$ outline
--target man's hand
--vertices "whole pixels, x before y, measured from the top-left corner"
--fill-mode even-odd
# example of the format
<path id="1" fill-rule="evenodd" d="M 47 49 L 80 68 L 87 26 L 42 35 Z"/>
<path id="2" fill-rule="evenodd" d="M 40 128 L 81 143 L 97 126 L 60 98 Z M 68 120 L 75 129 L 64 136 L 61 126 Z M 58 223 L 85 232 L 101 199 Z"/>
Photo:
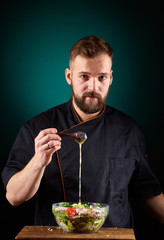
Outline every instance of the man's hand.
<path id="1" fill-rule="evenodd" d="M 12 176 L 8 183 L 6 188 L 7 192 L 6 193 L 6 197 L 11 204 L 15 206 L 16 206 L 28 200 L 34 196 L 38 189 L 40 185 L 40 182 L 44 173 L 46 167 L 50 162 L 52 158 L 53 153 L 61 148 L 61 140 L 60 136 L 57 135 L 57 130 L 53 128 L 49 128 L 51 129 L 46 129 L 40 132 L 36 138 L 35 141 L 35 153 L 33 157 L 29 162 L 23 169 L 23 170 L 19 172 Z"/>
<path id="2" fill-rule="evenodd" d="M 161 194 L 153 197 L 147 198 L 144 200 L 142 200 L 143 205 L 147 213 L 153 217 L 155 219 L 161 223 L 164 224 L 164 195 L 162 192 Z"/>
<path id="3" fill-rule="evenodd" d="M 39 164 L 41 164 L 41 166 L 47 166 L 50 162 L 52 158 L 53 153 L 60 149 L 61 147 L 61 137 L 57 134 L 57 129 L 53 128 L 49 128 L 49 129 L 42 130 L 35 139 L 35 155 L 34 157 Z"/>

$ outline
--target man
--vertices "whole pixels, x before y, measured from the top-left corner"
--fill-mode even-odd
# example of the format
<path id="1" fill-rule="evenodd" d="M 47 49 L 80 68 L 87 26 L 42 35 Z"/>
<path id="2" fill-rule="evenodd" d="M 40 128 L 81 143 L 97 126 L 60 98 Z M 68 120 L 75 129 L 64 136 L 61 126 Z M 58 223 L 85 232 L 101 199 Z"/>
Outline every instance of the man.
<path id="1" fill-rule="evenodd" d="M 15 206 L 27 201 L 35 195 L 36 197 L 35 225 L 54 225 L 55 221 L 51 211 L 52 204 L 56 202 L 66 201 L 71 202 L 78 202 L 79 147 L 75 141 L 64 137 L 62 139 L 56 132 L 63 132 L 70 133 L 78 131 L 82 131 L 86 133 L 88 137 L 87 141 L 82 145 L 83 158 L 82 163 L 82 202 L 102 202 L 110 204 L 110 214 L 106 221 L 105 226 L 112 227 L 132 227 L 133 223 L 130 204 L 130 199 L 134 197 L 142 200 L 145 206 L 148 210 L 155 218 L 164 223 L 164 196 L 161 191 L 158 181 L 150 169 L 146 157 L 143 135 L 139 127 L 130 117 L 111 107 L 106 105 L 107 96 L 113 79 L 112 74 L 112 63 L 113 51 L 109 44 L 104 40 L 95 36 L 89 36 L 78 41 L 71 50 L 70 57 L 70 68 L 65 71 L 66 80 L 72 89 L 72 99 L 68 102 L 40 114 L 33 119 L 29 121 L 21 128 L 10 154 L 8 161 L 4 169 L 3 174 L 4 185 L 6 186 L 6 196 L 9 202 Z"/>

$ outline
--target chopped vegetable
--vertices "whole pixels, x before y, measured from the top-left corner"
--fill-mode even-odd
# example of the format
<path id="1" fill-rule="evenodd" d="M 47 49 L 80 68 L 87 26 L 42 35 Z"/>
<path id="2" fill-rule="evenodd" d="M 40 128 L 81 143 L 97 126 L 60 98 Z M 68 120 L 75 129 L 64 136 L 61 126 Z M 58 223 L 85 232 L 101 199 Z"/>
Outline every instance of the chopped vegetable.
<path id="1" fill-rule="evenodd" d="M 76 210 L 73 208 L 68 208 L 66 211 L 68 215 L 69 219 L 70 218 L 76 215 Z"/>

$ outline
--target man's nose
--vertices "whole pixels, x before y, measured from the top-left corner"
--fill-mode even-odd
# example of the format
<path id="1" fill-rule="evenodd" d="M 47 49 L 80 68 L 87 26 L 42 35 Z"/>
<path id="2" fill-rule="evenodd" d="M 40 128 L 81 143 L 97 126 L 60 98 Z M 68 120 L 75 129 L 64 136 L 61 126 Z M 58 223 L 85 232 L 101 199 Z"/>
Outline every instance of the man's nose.
<path id="1" fill-rule="evenodd" d="M 90 78 L 88 82 L 88 90 L 91 91 L 96 91 L 97 89 L 97 83 L 95 78 Z"/>

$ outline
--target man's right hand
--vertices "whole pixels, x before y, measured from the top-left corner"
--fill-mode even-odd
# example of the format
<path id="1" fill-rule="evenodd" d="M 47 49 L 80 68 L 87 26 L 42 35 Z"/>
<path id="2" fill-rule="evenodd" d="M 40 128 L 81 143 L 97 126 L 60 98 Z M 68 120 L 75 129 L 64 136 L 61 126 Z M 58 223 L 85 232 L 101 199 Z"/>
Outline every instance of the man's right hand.
<path id="1" fill-rule="evenodd" d="M 34 158 L 39 162 L 37 163 L 42 165 L 40 166 L 47 166 L 51 161 L 53 153 L 60 149 L 61 147 L 61 138 L 57 133 L 57 129 L 53 128 L 49 128 L 41 131 L 35 139 L 35 154 Z"/>
<path id="2" fill-rule="evenodd" d="M 48 129 L 42 130 L 35 139 L 35 153 L 33 157 L 25 167 L 19 172 L 12 176 L 8 183 L 6 188 L 7 192 L 6 193 L 6 197 L 10 203 L 14 206 L 16 206 L 28 200 L 34 196 L 38 189 L 45 169 L 46 167 L 50 162 L 52 158 L 53 153 L 61 148 L 61 137 L 55 133 L 58 131 L 54 128 L 50 128 Z"/>

